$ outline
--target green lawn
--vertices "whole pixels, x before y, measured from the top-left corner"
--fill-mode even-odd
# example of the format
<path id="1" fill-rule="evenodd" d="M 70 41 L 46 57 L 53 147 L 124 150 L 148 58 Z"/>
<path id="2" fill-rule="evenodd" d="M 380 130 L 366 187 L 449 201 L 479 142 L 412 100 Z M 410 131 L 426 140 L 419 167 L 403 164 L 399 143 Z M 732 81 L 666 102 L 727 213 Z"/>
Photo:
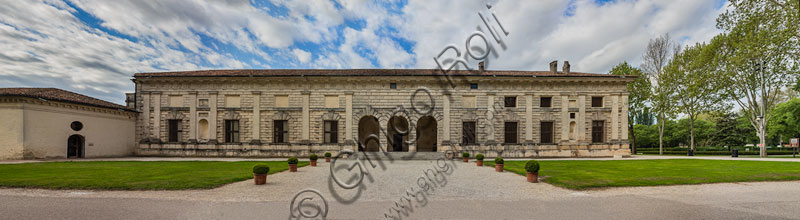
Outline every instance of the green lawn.
<path id="1" fill-rule="evenodd" d="M 571 189 L 581 189 L 605 187 L 670 185 L 732 182 L 765 181 L 800 180 L 800 162 L 746 161 L 686 159 L 665 159 L 663 160 L 624 160 L 590 161 L 565 160 L 559 161 L 539 161 L 541 166 L 540 175 L 546 177 L 544 181 L 551 184 Z M 504 169 L 518 174 L 525 175 L 524 165 L 528 161 L 505 161 Z M 494 166 L 493 160 L 485 160 L 485 166 Z"/>
<path id="2" fill-rule="evenodd" d="M 247 161 L 237 162 L 203 161 L 88 161 L 84 162 L 51 162 L 16 164 L 0 164 L 0 187 L 20 187 L 58 189 L 92 189 L 115 190 L 165 190 L 206 189 L 213 188 L 229 183 L 246 180 L 252 178 L 252 167 L 256 164 L 264 163 L 270 166 L 270 174 L 286 170 L 288 166 L 286 161 Z M 305 166 L 310 163 L 302 160 L 298 166 Z"/>

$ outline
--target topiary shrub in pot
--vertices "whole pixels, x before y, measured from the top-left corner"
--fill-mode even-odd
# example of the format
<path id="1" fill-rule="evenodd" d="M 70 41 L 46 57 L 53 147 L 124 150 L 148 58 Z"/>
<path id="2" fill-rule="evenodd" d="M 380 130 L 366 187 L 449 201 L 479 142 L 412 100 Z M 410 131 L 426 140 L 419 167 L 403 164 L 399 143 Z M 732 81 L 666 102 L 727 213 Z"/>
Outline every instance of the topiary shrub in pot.
<path id="1" fill-rule="evenodd" d="M 495 160 L 495 164 L 496 172 L 503 172 L 504 161 L 502 157 L 496 157 Z"/>
<path id="2" fill-rule="evenodd" d="M 331 158 L 331 154 L 330 152 L 326 152 L 324 155 L 325 159 L 325 162 L 330 162 Z"/>
<path id="3" fill-rule="evenodd" d="M 297 165 L 299 161 L 298 160 L 296 157 L 291 157 L 288 159 L 289 171 L 292 172 L 297 172 Z"/>
<path id="4" fill-rule="evenodd" d="M 256 185 L 262 185 L 266 183 L 267 173 L 268 175 L 269 169 L 270 169 L 268 165 L 264 164 L 258 164 L 253 167 L 254 181 Z"/>
<path id="5" fill-rule="evenodd" d="M 315 166 L 317 165 L 317 161 L 318 157 L 316 154 L 311 154 L 309 157 L 311 166 Z"/>
<path id="6" fill-rule="evenodd" d="M 470 155 L 468 152 L 463 152 L 462 154 L 462 158 L 464 163 L 467 163 Z"/>
<path id="7" fill-rule="evenodd" d="M 527 180 L 528 182 L 537 183 L 538 181 L 538 173 L 540 169 L 540 166 L 538 162 L 534 160 L 530 160 L 526 163 L 525 168 L 527 172 Z"/>
<path id="8" fill-rule="evenodd" d="M 484 156 L 483 154 L 477 154 L 476 156 L 477 166 L 483 166 L 483 162 Z"/>

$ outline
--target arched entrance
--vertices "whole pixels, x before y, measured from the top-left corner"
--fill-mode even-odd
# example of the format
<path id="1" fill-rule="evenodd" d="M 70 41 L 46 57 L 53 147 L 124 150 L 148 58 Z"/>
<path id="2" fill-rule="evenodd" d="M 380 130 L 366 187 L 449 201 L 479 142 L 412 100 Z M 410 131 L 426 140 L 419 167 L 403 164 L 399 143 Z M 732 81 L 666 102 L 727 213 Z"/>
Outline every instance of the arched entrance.
<path id="1" fill-rule="evenodd" d="M 83 136 L 75 134 L 76 135 L 72 135 L 68 138 L 67 149 L 67 158 L 84 158 L 85 155 L 84 150 L 84 140 Z"/>
<path id="2" fill-rule="evenodd" d="M 422 116 L 418 121 L 416 129 L 417 135 L 417 142 L 416 140 L 417 148 L 417 152 L 437 152 L 437 123 L 435 119 L 431 116 Z"/>
<path id="3" fill-rule="evenodd" d="M 388 136 L 386 137 L 387 139 L 388 146 L 390 146 L 387 151 L 400 152 L 408 152 L 409 150 L 408 146 L 406 143 L 408 140 L 409 129 L 409 124 L 407 120 L 403 117 L 397 116 L 392 116 L 388 122 L 387 129 Z"/>
<path id="4" fill-rule="evenodd" d="M 379 138 L 380 132 L 380 126 L 377 118 L 373 116 L 364 116 L 359 120 L 358 127 L 358 143 L 359 151 L 376 152 L 380 151 L 380 146 L 379 139 L 372 139 L 367 142 L 367 136 L 374 135 Z M 363 146 L 362 143 L 365 145 L 367 146 Z"/>

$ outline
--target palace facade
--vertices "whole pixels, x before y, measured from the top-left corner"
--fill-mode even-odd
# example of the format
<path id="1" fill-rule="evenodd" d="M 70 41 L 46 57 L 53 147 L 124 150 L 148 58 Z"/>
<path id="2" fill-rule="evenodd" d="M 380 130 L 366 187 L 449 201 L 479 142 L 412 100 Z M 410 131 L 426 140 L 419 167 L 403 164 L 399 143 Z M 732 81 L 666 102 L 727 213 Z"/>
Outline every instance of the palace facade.
<path id="1" fill-rule="evenodd" d="M 382 69 L 302 70 L 223 70 L 139 73 L 133 75 L 137 92 L 127 99 L 139 114 L 136 124 L 137 155 L 150 156 L 283 157 L 346 151 L 430 152 L 459 151 L 506 157 L 596 157 L 629 156 L 627 104 L 628 96 L 626 85 L 634 78 L 614 75 L 570 72 L 568 67 L 559 73 L 552 65 L 550 71 L 449 71 L 446 76 L 437 70 Z"/>

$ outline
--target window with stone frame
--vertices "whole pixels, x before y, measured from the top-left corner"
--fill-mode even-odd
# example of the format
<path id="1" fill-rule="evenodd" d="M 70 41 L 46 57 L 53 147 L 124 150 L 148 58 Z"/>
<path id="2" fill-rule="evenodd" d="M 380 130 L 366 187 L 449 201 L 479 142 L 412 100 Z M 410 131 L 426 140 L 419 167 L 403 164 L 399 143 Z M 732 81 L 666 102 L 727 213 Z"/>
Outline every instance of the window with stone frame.
<path id="1" fill-rule="evenodd" d="M 540 100 L 540 107 L 548 107 L 546 108 L 552 107 L 552 97 L 541 97 Z"/>
<path id="2" fill-rule="evenodd" d="M 598 96 L 596 97 L 592 97 L 592 107 L 603 107 L 603 98 L 602 96 Z"/>
<path id="3" fill-rule="evenodd" d="M 554 123 L 551 121 L 544 121 L 540 123 L 540 143 L 545 144 L 550 144 L 554 143 Z"/>
<path id="4" fill-rule="evenodd" d="M 198 107 L 209 107 L 209 99 L 199 99 L 198 102 Z"/>
<path id="5" fill-rule="evenodd" d="M 504 135 L 505 133 L 504 143 L 509 144 L 514 144 L 518 143 L 518 122 L 505 122 L 504 125 Z"/>
<path id="6" fill-rule="evenodd" d="M 225 120 L 225 142 L 228 143 L 239 143 L 240 141 L 240 127 L 239 120 Z"/>
<path id="7" fill-rule="evenodd" d="M 181 120 L 176 119 L 174 120 L 168 120 L 168 142 L 175 143 L 180 142 L 181 138 L 182 129 L 181 124 Z"/>
<path id="8" fill-rule="evenodd" d="M 476 140 L 476 122 L 472 121 L 473 122 L 463 122 L 462 125 L 462 144 L 465 145 L 473 145 L 477 143 Z"/>
<path id="9" fill-rule="evenodd" d="M 273 143 L 288 143 L 288 120 L 275 120 L 274 123 L 274 128 Z"/>
<path id="10" fill-rule="evenodd" d="M 324 121 L 324 143 L 338 143 L 338 121 L 332 120 L 328 120 Z"/>
<path id="11" fill-rule="evenodd" d="M 508 107 L 513 108 L 517 106 L 517 97 L 515 96 L 506 96 L 508 97 L 504 97 L 504 107 Z"/>
<path id="12" fill-rule="evenodd" d="M 592 121 L 592 142 L 595 143 L 603 143 L 604 141 L 604 121 L 600 120 L 595 120 L 597 121 Z"/>

